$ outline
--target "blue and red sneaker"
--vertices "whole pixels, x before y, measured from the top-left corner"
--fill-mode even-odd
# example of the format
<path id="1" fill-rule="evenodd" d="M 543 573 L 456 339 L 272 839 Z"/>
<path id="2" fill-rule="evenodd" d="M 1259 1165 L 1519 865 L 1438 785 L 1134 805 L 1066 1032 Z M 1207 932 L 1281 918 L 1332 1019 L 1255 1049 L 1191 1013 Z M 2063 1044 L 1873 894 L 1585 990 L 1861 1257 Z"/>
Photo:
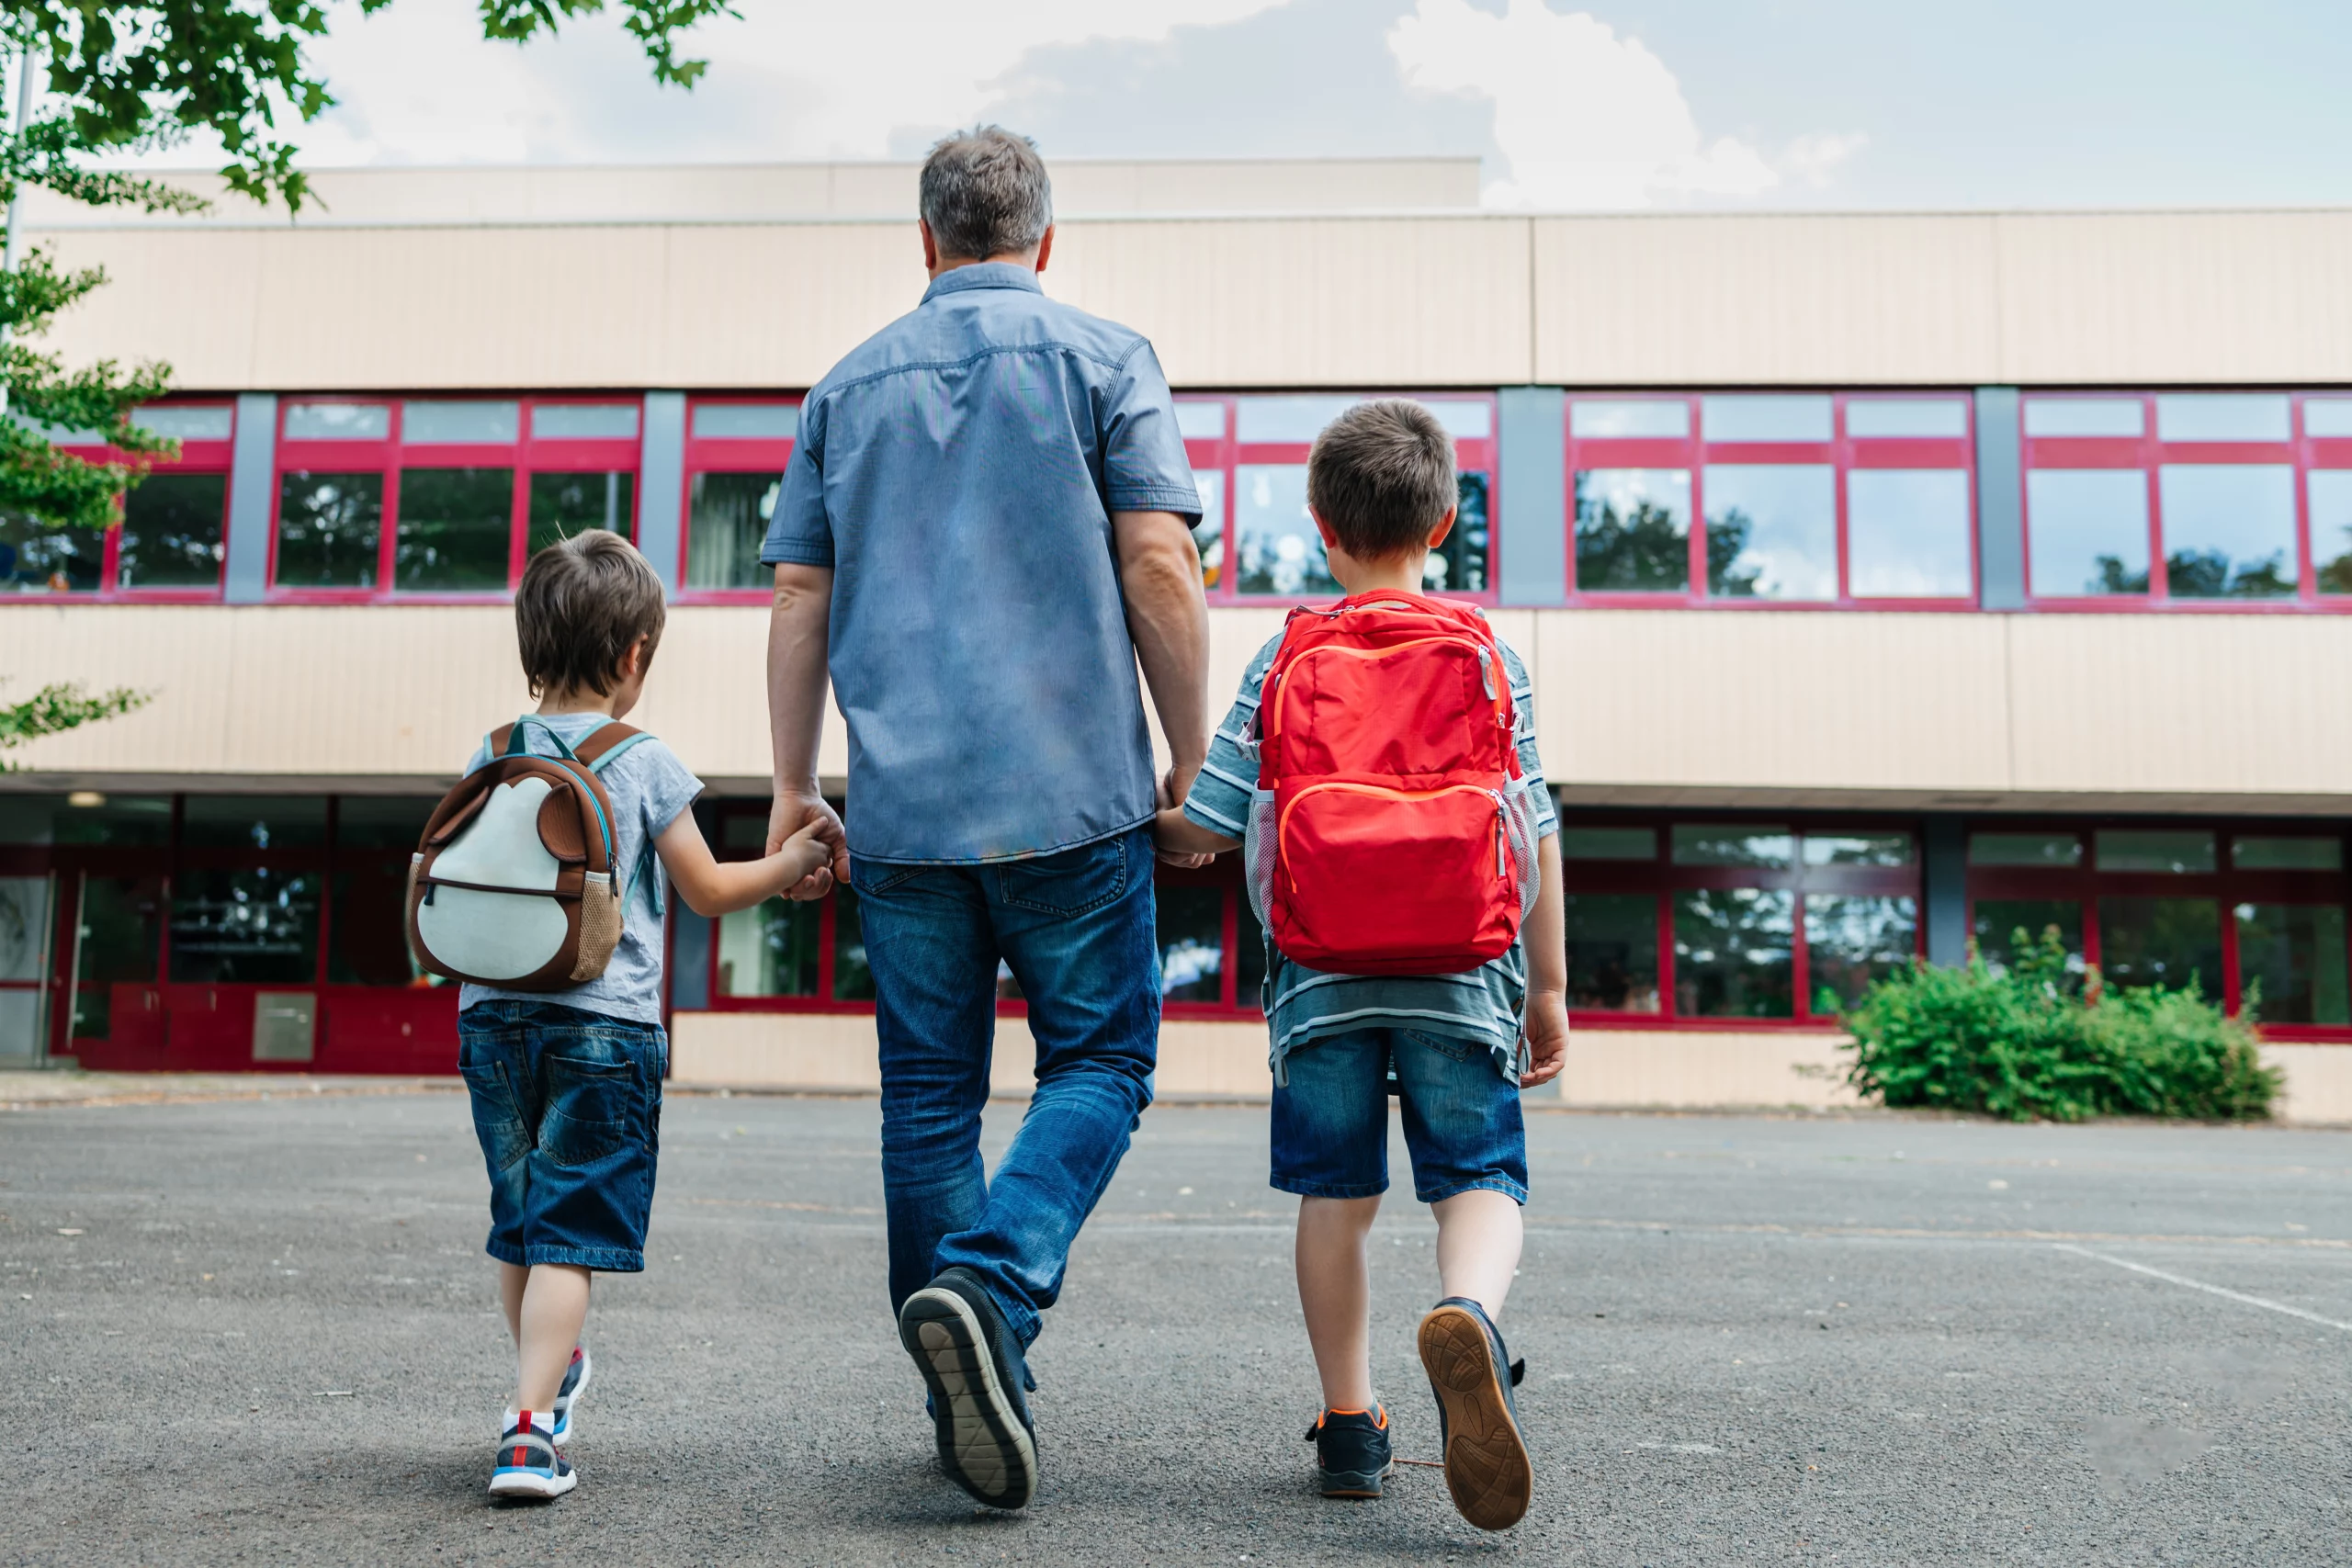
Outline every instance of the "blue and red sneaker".
<path id="1" fill-rule="evenodd" d="M 487 1488 L 492 1496 L 548 1501 L 571 1490 L 577 1483 L 576 1473 L 556 1447 L 544 1413 L 525 1412 L 509 1414 L 508 1423 L 498 1448 L 495 1465 Z"/>
<path id="2" fill-rule="evenodd" d="M 574 1434 L 573 1411 L 592 1375 L 593 1362 L 583 1346 L 577 1346 L 550 1409 L 550 1436 L 559 1446 L 568 1445 Z"/>

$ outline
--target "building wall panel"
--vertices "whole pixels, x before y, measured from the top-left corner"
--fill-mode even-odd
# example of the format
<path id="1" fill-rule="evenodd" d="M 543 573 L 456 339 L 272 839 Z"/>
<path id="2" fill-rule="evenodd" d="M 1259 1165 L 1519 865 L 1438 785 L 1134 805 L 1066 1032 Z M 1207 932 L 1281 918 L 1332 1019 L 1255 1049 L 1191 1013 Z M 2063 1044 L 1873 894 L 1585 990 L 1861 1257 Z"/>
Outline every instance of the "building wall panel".
<path id="1" fill-rule="evenodd" d="M 128 364 L 158 359 L 173 367 L 177 386 L 217 390 L 275 390 L 258 356 L 259 324 L 270 296 L 262 255 L 277 236 L 261 231 L 184 231 L 121 229 L 34 235 L 34 243 L 51 245 L 62 267 L 103 266 L 110 281 L 62 316 L 38 342 L 42 350 L 61 353 L 71 366 L 106 357 Z M 376 344 L 363 328 L 350 368 L 360 373 L 373 369 Z"/>
<path id="2" fill-rule="evenodd" d="M 637 306 L 660 323 L 658 368 L 649 377 L 650 384 L 699 388 L 807 388 L 859 343 L 920 303 L 926 283 L 918 233 L 911 222 L 802 225 L 679 226 L 658 231 L 664 255 L 664 288 Z"/>

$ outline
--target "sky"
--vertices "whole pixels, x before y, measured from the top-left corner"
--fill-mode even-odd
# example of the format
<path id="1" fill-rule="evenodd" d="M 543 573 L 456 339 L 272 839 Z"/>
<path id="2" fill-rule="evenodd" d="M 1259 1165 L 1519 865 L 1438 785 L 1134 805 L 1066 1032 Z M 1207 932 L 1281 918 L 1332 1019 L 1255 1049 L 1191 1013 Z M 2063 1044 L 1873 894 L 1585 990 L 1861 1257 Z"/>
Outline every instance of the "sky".
<path id="1" fill-rule="evenodd" d="M 561 37 L 520 47 L 481 40 L 470 0 L 397 0 L 371 18 L 342 0 L 332 36 L 312 51 L 340 102 L 298 138 L 312 167 L 368 164 L 733 162 L 915 156 L 943 130 L 987 118 L 1030 133 L 1051 156 L 1476 155 L 1486 203 L 1503 209 L 1951 209 L 2352 203 L 2352 3 L 2320 0 L 737 0 L 742 17 L 706 23 L 688 46 L 711 67 L 692 92 L 653 85 L 635 48 L 609 17 L 569 24 Z"/>

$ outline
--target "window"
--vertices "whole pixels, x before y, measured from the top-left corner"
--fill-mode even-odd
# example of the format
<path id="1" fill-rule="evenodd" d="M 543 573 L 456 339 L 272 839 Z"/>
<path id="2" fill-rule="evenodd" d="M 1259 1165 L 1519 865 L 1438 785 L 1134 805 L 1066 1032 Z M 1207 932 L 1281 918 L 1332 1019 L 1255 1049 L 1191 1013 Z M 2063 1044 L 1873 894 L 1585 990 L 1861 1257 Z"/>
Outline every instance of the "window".
<path id="1" fill-rule="evenodd" d="M 77 594 L 150 601 L 212 598 L 219 594 L 223 563 L 234 410 L 227 403 L 162 403 L 141 409 L 132 415 L 133 423 L 182 444 L 176 459 L 154 459 L 148 478 L 123 496 L 118 523 L 104 531 L 58 528 L 20 516 L 0 514 L 0 592 L 23 595 Z M 128 457 L 93 440 L 88 433 L 54 432 L 51 437 L 74 455 L 91 461 L 127 460 Z"/>
<path id="2" fill-rule="evenodd" d="M 589 527 L 634 535 L 639 407 L 635 401 L 449 398 L 399 400 L 288 400 L 281 405 L 271 572 L 272 590 L 284 597 L 333 599 L 497 595 L 509 592 L 533 552 Z"/>
<path id="3" fill-rule="evenodd" d="M 1314 436 L 1333 418 L 1362 400 L 1354 395 L 1181 397 L 1177 411 L 1204 511 L 1194 535 L 1203 555 L 1204 580 L 1213 602 L 1337 597 L 1342 592 L 1329 572 L 1320 537 L 1306 509 L 1306 462 Z M 1491 396 L 1432 395 L 1419 398 L 1444 425 L 1455 442 L 1457 478 L 1456 521 L 1443 543 L 1429 557 L 1424 590 L 1491 602 L 1494 582 L 1496 483 L 1495 402 Z"/>
<path id="4" fill-rule="evenodd" d="M 1656 822 L 1564 814 L 1561 830 L 1570 1008 L 1581 1013 L 1670 1021 L 1827 1021 L 1852 1003 L 1874 980 L 1910 962 L 1919 953 L 1919 873 L 1915 838 L 1909 828 L 1699 818 Z"/>
<path id="5" fill-rule="evenodd" d="M 1971 401 L 1958 395 L 1780 394 L 1572 396 L 1567 406 L 1575 599 L 1634 604 L 1967 604 L 1975 594 Z"/>
<path id="6" fill-rule="evenodd" d="M 779 498 L 797 429 L 798 404 L 783 400 L 698 400 L 690 408 L 686 453 L 688 484 L 684 558 L 680 581 L 689 594 L 744 597 L 767 594 L 774 571 L 758 558 Z"/>

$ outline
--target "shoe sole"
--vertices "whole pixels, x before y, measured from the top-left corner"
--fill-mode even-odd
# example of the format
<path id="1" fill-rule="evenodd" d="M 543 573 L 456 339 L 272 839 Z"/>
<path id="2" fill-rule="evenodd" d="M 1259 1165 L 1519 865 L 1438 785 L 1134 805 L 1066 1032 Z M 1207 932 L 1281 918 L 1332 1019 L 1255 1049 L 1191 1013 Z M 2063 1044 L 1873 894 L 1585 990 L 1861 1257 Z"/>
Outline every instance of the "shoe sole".
<path id="1" fill-rule="evenodd" d="M 570 1492 L 577 1483 L 577 1472 L 558 1477 L 546 1476 L 528 1472 L 494 1474 L 487 1487 L 492 1496 L 549 1500 Z"/>
<path id="2" fill-rule="evenodd" d="M 552 1439 L 560 1446 L 568 1443 L 574 1434 L 576 1424 L 575 1416 L 578 1405 L 589 1384 L 593 1375 L 593 1359 L 582 1348 L 580 1377 L 565 1407 L 560 1428 L 552 1434 Z"/>
<path id="3" fill-rule="evenodd" d="M 1376 1500 L 1384 1495 L 1383 1482 L 1395 1472 L 1394 1461 L 1381 1470 L 1371 1472 L 1324 1472 L 1318 1478 L 1318 1494 L 1325 1498 L 1353 1500 Z"/>
<path id="4" fill-rule="evenodd" d="M 1472 1525 L 1489 1531 L 1510 1529 L 1525 1516 L 1533 1494 L 1532 1462 L 1507 1401 L 1501 1379 L 1510 1374 L 1496 1365 L 1485 1327 L 1475 1314 L 1461 1307 L 1441 1306 L 1424 1316 L 1419 1333 L 1419 1353 L 1445 1417 L 1444 1476 L 1458 1511 Z"/>
<path id="5" fill-rule="evenodd" d="M 1024 1507 L 1034 1493 L 1036 1471 L 1034 1443 L 1000 1383 L 982 1325 L 970 1305 L 953 1291 L 927 1287 L 908 1300 L 899 1318 L 901 1342 L 923 1375 L 933 1399 L 938 1451 L 944 1471 L 971 1496 L 989 1506 L 1010 1510 Z"/>

